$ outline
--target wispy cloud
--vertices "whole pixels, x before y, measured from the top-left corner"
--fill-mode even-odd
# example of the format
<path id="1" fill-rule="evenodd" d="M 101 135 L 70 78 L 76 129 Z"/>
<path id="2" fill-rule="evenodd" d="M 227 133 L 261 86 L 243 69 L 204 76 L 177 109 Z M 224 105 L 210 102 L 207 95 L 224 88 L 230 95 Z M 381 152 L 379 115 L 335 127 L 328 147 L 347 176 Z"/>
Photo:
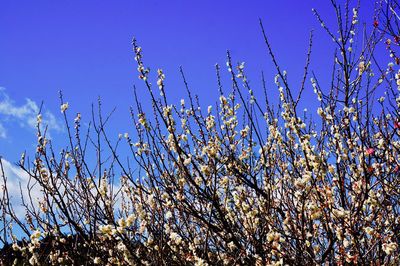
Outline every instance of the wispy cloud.
<path id="1" fill-rule="evenodd" d="M 1 138 L 5 139 L 7 137 L 6 130 L 2 124 L 0 122 L 0 139 L 3 139 Z"/>
<path id="2" fill-rule="evenodd" d="M 25 127 L 33 129 L 36 129 L 37 121 L 37 114 L 39 113 L 40 109 L 39 105 L 34 101 L 28 98 L 25 99 L 25 103 L 21 105 L 17 105 L 9 96 L 6 92 L 6 88 L 0 87 L 0 118 L 3 122 L 3 124 L 0 124 L 0 138 L 5 138 L 8 136 L 4 120 L 8 123 L 9 122 L 17 122 L 21 127 Z M 62 131 L 62 126 L 55 116 L 50 111 L 46 110 L 42 110 L 42 122 L 44 126 L 47 126 L 48 133 L 51 131 Z"/>

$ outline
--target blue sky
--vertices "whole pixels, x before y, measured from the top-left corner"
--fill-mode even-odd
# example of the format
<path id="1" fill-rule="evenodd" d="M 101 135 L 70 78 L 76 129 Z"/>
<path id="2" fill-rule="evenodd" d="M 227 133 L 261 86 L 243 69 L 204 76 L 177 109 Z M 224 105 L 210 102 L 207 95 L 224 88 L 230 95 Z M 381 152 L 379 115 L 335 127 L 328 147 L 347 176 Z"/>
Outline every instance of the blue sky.
<path id="1" fill-rule="evenodd" d="M 33 156 L 36 138 L 33 122 L 42 100 L 44 104 L 44 122 L 49 124 L 52 138 L 62 145 L 64 139 L 58 94 L 60 88 L 69 104 L 71 121 L 76 112 L 81 112 L 84 120 L 90 119 L 91 104 L 101 96 L 105 110 L 117 109 L 109 129 L 116 134 L 133 130 L 129 117 L 129 106 L 133 105 L 132 87 L 137 84 L 139 97 L 145 105 L 149 98 L 138 77 L 130 40 L 135 36 L 143 49 L 145 64 L 154 70 L 161 67 L 166 75 L 166 90 L 171 102 L 178 103 L 180 98 L 185 98 L 184 88 L 179 75 L 179 66 L 183 66 L 193 92 L 199 94 L 201 101 L 204 105 L 213 104 L 217 98 L 217 89 L 214 66 L 216 62 L 225 67 L 227 49 L 231 50 L 234 62 L 244 61 L 255 92 L 260 84 L 260 74 L 263 70 L 273 91 L 273 78 L 276 73 L 266 52 L 258 22 L 260 17 L 282 67 L 288 71 L 290 81 L 297 82 L 301 78 L 307 49 L 309 32 L 313 29 L 315 35 L 311 69 L 324 78 L 328 78 L 332 64 L 332 41 L 322 30 L 311 9 L 316 8 L 329 25 L 335 23 L 332 9 L 328 0 L 234 1 L 156 1 L 152 0 L 83 1 L 6 0 L 0 2 L 0 122 L 0 155 L 12 162 L 17 161 L 24 150 Z M 372 16 L 372 1 L 362 1 L 362 16 L 369 22 Z M 304 96 L 315 99 L 310 89 Z"/>

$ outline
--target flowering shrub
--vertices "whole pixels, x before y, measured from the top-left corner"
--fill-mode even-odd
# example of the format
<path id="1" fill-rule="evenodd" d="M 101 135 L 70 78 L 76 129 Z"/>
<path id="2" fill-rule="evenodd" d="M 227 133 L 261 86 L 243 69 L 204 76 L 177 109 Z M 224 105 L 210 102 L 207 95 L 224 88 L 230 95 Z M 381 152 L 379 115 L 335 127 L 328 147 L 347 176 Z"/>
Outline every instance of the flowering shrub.
<path id="1" fill-rule="evenodd" d="M 40 189 L 42 196 L 37 203 L 32 197 L 22 199 L 26 217 L 18 217 L 9 201 L 6 178 L 3 171 L 4 186 L 1 204 L 3 219 L 2 240 L 5 245 L 0 259 L 6 263 L 54 264 L 145 265 L 297 265 L 400 264 L 400 169 L 400 113 L 400 72 L 395 51 L 399 39 L 397 2 L 390 2 L 379 8 L 369 34 L 359 37 L 358 6 L 351 11 L 347 2 L 344 12 L 332 1 L 338 18 L 338 36 L 326 26 L 316 10 L 315 14 L 322 26 L 332 38 L 338 52 L 334 58 L 332 82 L 326 87 L 322 86 L 316 76 L 308 74 L 312 40 L 300 89 L 290 87 L 286 72 L 280 69 L 261 24 L 264 40 L 277 71 L 275 82 L 280 97 L 275 107 L 267 96 L 262 100 L 256 96 L 248 81 L 244 63 L 234 65 L 228 52 L 227 68 L 232 81 L 233 91 L 228 94 L 222 90 L 220 66 L 216 66 L 220 95 L 218 105 L 208 107 L 205 112 L 192 95 L 182 69 L 181 74 L 189 96 L 178 105 L 169 104 L 166 93 L 166 76 L 162 70 L 157 71 L 156 89 L 151 82 L 150 70 L 145 64 L 142 50 L 134 39 L 133 47 L 139 77 L 147 88 L 153 109 L 152 117 L 145 113 L 139 101 L 131 112 L 136 131 L 135 137 L 121 133 L 116 141 L 105 130 L 109 117 L 103 117 L 99 101 L 99 115 L 94 117 L 89 131 L 81 133 L 81 115 L 77 114 L 72 126 L 67 116 L 69 105 L 61 99 L 61 108 L 69 138 L 69 145 L 57 156 L 51 143 L 40 129 L 40 113 L 38 117 L 38 143 L 34 161 L 30 162 L 24 156 L 18 165 L 32 178 L 28 190 Z M 299 109 L 302 97 L 311 87 L 320 105 L 315 115 Z M 384 41 L 392 59 L 387 68 L 381 66 L 374 53 Z M 122 140 L 127 142 L 130 153 L 128 160 L 119 155 Z M 386 91 L 385 97 L 377 99 L 374 94 L 378 88 Z M 27 236 L 24 240 L 16 236 L 15 227 Z M 95 154 L 95 166 L 91 164 L 91 154 Z"/>

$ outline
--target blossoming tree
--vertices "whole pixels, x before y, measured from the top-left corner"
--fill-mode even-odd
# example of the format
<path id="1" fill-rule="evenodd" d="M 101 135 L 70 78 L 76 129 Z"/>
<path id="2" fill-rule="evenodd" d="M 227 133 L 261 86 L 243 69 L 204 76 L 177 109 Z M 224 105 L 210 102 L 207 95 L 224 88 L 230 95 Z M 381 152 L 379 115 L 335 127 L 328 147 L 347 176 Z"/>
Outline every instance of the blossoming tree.
<path id="1" fill-rule="evenodd" d="M 146 87 L 152 103 L 152 115 L 145 113 L 138 99 L 131 112 L 136 132 L 135 136 L 119 135 L 117 140 L 105 130 L 109 117 L 103 115 L 99 101 L 98 116 L 94 113 L 89 131 L 81 132 L 81 114 L 77 115 L 72 125 L 67 117 L 68 105 L 61 96 L 61 108 L 69 138 L 69 145 L 58 156 L 41 125 L 42 116 L 38 115 L 38 143 L 33 162 L 23 156 L 19 164 L 32 180 L 26 190 L 41 189 L 41 199 L 22 197 L 22 203 L 26 211 L 25 218 L 16 215 L 7 190 L 7 178 L 2 170 L 3 184 L 1 206 L 3 226 L 1 240 L 4 245 L 0 260 L 10 263 L 27 262 L 31 264 L 74 264 L 83 263 L 108 265 L 297 265 L 400 264 L 400 138 L 400 68 L 396 52 L 400 39 L 399 21 L 397 0 L 378 4 L 375 20 L 363 30 L 358 23 L 358 6 L 351 10 L 349 0 L 343 6 L 331 1 L 338 20 L 337 30 L 327 27 L 317 11 L 312 10 L 336 46 L 331 83 L 325 86 L 308 70 L 312 48 L 312 35 L 301 87 L 293 87 L 279 66 L 263 27 L 260 23 L 266 46 L 276 68 L 275 82 L 280 102 L 275 107 L 266 93 L 263 100 L 254 93 L 261 88 L 251 88 L 243 63 L 234 64 L 228 52 L 227 66 L 234 91 L 227 92 L 222 89 L 221 67 L 217 65 L 216 70 L 220 91 L 219 104 L 203 111 L 191 89 L 181 68 L 182 79 L 187 89 L 187 98 L 175 106 L 167 100 L 166 76 L 162 70 L 157 71 L 156 86 L 151 83 L 150 71 L 145 64 L 141 48 L 134 39 L 133 47 L 139 77 Z M 299 108 L 302 98 L 311 88 L 320 104 L 315 117 Z M 389 64 L 380 62 L 374 54 L 380 45 L 387 46 L 391 58 Z M 128 159 L 121 156 L 122 142 L 126 142 L 130 152 Z M 386 97 L 377 99 L 374 91 L 386 89 Z M 15 229 L 28 238 L 16 237 Z M 264 76 L 262 91 L 266 91 Z"/>

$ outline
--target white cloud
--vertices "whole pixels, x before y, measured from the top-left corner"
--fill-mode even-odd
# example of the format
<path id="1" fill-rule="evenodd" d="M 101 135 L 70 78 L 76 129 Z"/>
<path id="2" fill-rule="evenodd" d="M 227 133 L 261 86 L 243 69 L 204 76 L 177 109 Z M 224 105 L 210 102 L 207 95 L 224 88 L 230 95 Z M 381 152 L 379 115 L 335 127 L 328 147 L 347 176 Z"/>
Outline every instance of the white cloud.
<path id="1" fill-rule="evenodd" d="M 36 102 L 28 98 L 25 99 L 25 104 L 21 105 L 17 105 L 9 96 L 6 92 L 5 88 L 0 87 L 0 117 L 3 121 L 14 122 L 18 122 L 21 127 L 26 127 L 36 129 L 37 123 L 37 115 L 40 109 Z M 42 111 L 42 125 L 47 126 L 48 134 L 51 131 L 62 131 L 62 125 L 50 111 Z M 7 136 L 5 126 L 4 128 L 4 122 L 0 126 L 0 138 L 4 138 Z"/>
<path id="2" fill-rule="evenodd" d="M 6 130 L 2 124 L 0 122 L 0 140 L 1 138 L 5 139 L 7 137 L 7 133 Z"/>
<path id="3" fill-rule="evenodd" d="M 33 180 L 29 181 L 29 175 L 22 169 L 16 165 L 13 164 L 3 158 L 1 160 L 4 172 L 4 174 L 7 179 L 7 189 L 10 200 L 11 203 L 16 215 L 21 219 L 25 216 L 25 209 L 22 204 L 21 191 L 25 201 L 29 200 L 29 193 L 27 187 L 31 187 L 33 183 Z M 43 196 L 38 185 L 32 187 L 31 191 L 31 195 L 34 205 L 38 206 L 38 200 Z M 4 183 L 2 176 L 2 172 L 0 170 L 0 186 L 3 187 Z"/>
<path id="4" fill-rule="evenodd" d="M 43 188 L 32 178 L 30 178 L 29 174 L 17 165 L 1 157 L 1 161 L 6 179 L 7 190 L 10 198 L 10 202 L 16 215 L 19 219 L 24 220 L 26 212 L 25 208 L 22 203 L 21 192 L 25 202 L 29 208 L 39 208 L 39 203 L 43 198 Z M 121 183 L 111 184 L 113 190 L 114 200 L 114 210 L 117 212 L 122 210 L 122 202 L 123 194 L 121 194 Z M 1 168 L 0 169 L 0 196 L 2 195 L 4 183 Z M 97 199 L 98 190 L 94 188 L 91 188 L 92 199 Z M 64 185 L 58 184 L 57 187 L 62 195 L 66 188 Z M 107 190 L 109 191 L 110 187 L 108 185 Z M 114 195 L 119 191 L 120 191 L 118 195 Z M 30 202 L 30 198 L 32 199 L 32 203 Z"/>

